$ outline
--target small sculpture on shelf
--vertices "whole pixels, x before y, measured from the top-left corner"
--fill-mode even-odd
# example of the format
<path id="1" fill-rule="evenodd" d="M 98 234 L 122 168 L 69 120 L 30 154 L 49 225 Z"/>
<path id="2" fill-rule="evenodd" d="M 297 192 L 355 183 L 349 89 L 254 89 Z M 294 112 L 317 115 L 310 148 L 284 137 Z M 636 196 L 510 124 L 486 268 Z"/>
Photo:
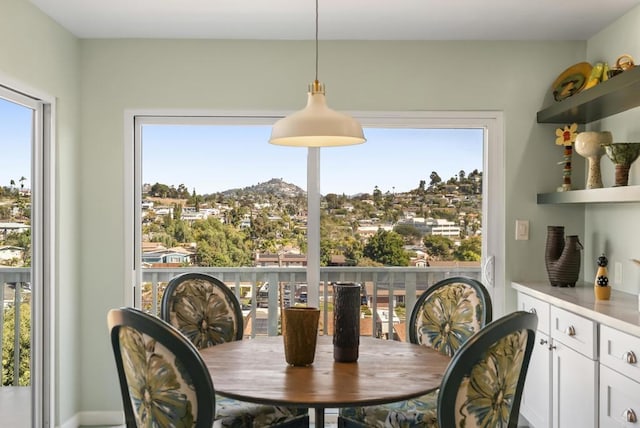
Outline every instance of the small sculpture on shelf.
<path id="1" fill-rule="evenodd" d="M 607 257 L 603 253 L 597 260 L 598 269 L 597 270 L 594 286 L 595 298 L 597 300 L 609 300 L 611 292 L 611 287 L 609 286 L 608 271 L 607 269 L 608 261 Z"/>
<path id="2" fill-rule="evenodd" d="M 575 142 L 575 152 L 588 160 L 588 176 L 586 185 L 586 189 L 602 188 L 603 184 L 601 176 L 600 164 L 600 160 L 605 151 L 603 145 L 612 143 L 612 133 L 608 131 L 597 132 L 594 131 L 582 132 L 577 135 Z"/>
<path id="3" fill-rule="evenodd" d="M 571 162 L 573 147 L 572 146 L 576 139 L 577 133 L 577 123 L 574 123 L 561 128 L 556 129 L 556 145 L 563 145 L 563 161 L 558 163 L 563 165 L 563 183 L 559 191 L 567 191 L 571 190 Z"/>

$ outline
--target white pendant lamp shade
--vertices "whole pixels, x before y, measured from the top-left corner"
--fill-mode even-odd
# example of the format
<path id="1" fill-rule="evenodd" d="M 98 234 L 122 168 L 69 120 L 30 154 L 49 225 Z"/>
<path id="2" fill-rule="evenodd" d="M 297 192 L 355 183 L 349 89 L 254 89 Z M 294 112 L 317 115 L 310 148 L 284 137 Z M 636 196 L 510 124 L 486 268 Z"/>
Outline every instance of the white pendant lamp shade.
<path id="1" fill-rule="evenodd" d="M 320 147 L 343 146 L 360 144 L 366 141 L 361 125 L 350 116 L 334 111 L 327 106 L 323 85 L 316 80 L 311 84 L 306 107 L 278 121 L 274 124 L 269 142 L 276 145 L 307 147 Z"/>

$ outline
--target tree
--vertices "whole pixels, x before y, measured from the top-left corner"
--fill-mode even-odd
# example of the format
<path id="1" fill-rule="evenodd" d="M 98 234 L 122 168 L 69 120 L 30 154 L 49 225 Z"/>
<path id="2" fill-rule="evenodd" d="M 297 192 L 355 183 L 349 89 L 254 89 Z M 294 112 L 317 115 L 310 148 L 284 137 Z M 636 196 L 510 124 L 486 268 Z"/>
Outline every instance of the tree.
<path id="1" fill-rule="evenodd" d="M 378 206 L 380 203 L 382 199 L 382 191 L 378 188 L 377 184 L 374 188 L 373 195 L 373 199 L 376 206 Z"/>
<path id="2" fill-rule="evenodd" d="M 424 194 L 425 190 L 426 182 L 425 180 L 420 180 L 418 188 L 418 190 L 420 194 Z"/>
<path id="3" fill-rule="evenodd" d="M 409 224 L 399 224 L 394 227 L 394 232 L 400 234 L 404 239 L 406 244 L 412 244 L 416 241 L 419 241 L 422 235 L 419 229 L 413 225 Z"/>
<path id="4" fill-rule="evenodd" d="M 441 179 L 440 177 L 436 171 L 433 171 L 430 175 L 430 186 L 436 186 L 443 181 Z"/>
<path id="5" fill-rule="evenodd" d="M 14 379 L 14 359 L 15 315 L 15 306 L 4 311 L 3 337 L 4 337 L 2 349 L 2 374 L 1 378 L 3 386 L 10 386 L 15 384 L 21 386 L 30 386 L 30 352 L 31 348 L 30 303 L 22 303 L 20 307 L 19 349 L 19 364 L 18 379 Z"/>
<path id="6" fill-rule="evenodd" d="M 165 198 L 169 196 L 170 190 L 169 186 L 162 184 L 156 182 L 156 183 L 151 186 L 150 191 L 150 195 L 156 197 L 160 197 Z"/>
<path id="7" fill-rule="evenodd" d="M 401 235 L 392 231 L 387 231 L 379 229 L 375 235 L 365 244 L 363 251 L 363 256 L 388 266 L 407 266 L 409 262 L 409 256 L 403 248 L 404 243 Z"/>
<path id="8" fill-rule="evenodd" d="M 453 242 L 452 240 L 443 236 L 430 234 L 424 237 L 423 241 L 428 253 L 431 258 L 439 260 L 451 260 L 451 251 L 453 246 Z"/>
<path id="9" fill-rule="evenodd" d="M 454 252 L 454 256 L 455 260 L 466 261 L 481 261 L 481 246 L 482 242 L 480 237 L 475 236 L 466 239 L 461 242 L 459 246 L 455 248 Z"/>

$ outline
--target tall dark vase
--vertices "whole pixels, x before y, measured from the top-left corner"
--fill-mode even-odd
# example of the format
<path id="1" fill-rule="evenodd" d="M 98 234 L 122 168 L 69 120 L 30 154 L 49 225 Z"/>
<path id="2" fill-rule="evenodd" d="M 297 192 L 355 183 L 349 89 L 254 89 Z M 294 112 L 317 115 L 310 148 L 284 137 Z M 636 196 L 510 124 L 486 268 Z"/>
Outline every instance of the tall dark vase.
<path id="1" fill-rule="evenodd" d="M 564 237 L 564 226 L 548 226 L 545 253 L 545 263 L 549 280 L 552 286 L 567 287 L 575 287 L 579 275 L 580 265 L 580 252 L 582 246 L 577 235 L 572 235 Z"/>
<path id="2" fill-rule="evenodd" d="M 360 318 L 360 299 L 361 285 L 354 283 L 335 283 L 333 287 L 334 299 L 334 333 L 333 337 L 334 353 L 334 360 L 337 362 L 353 362 L 357 361 L 359 354 Z"/>

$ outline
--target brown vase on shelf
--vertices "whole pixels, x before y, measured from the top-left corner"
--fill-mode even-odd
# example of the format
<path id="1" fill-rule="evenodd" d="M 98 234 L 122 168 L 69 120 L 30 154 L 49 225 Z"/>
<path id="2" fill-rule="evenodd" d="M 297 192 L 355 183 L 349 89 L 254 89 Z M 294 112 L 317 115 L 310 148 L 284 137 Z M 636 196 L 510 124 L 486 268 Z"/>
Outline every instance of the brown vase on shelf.
<path id="1" fill-rule="evenodd" d="M 615 182 L 614 187 L 623 186 L 627 186 L 630 167 L 640 155 L 640 142 L 634 142 L 630 143 L 622 143 L 602 144 L 609 159 L 615 164 Z"/>
<path id="2" fill-rule="evenodd" d="M 552 286 L 567 287 L 575 287 L 579 275 L 580 267 L 580 252 L 582 246 L 577 235 L 564 236 L 564 226 L 548 226 L 547 233 L 547 238 L 545 250 L 545 263 L 549 280 Z"/>

